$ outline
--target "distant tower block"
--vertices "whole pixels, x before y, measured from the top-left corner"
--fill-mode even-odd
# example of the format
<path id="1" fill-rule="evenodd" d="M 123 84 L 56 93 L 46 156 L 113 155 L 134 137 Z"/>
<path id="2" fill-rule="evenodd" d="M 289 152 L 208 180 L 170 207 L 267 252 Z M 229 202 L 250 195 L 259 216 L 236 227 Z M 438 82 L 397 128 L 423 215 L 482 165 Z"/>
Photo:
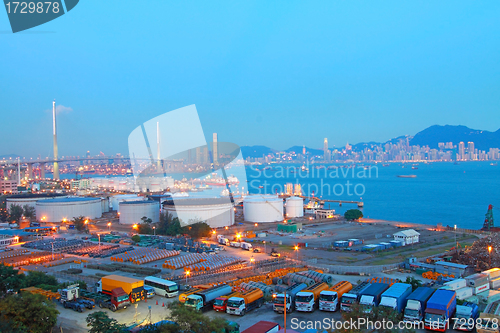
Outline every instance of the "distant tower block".
<path id="1" fill-rule="evenodd" d="M 327 161 L 329 160 L 329 155 L 328 144 L 328 140 L 326 137 L 324 140 L 324 145 L 323 149 L 324 153 L 324 160 Z"/>
<path id="2" fill-rule="evenodd" d="M 160 137 L 160 133 L 159 122 L 157 122 L 157 170 L 158 172 L 161 168 L 161 157 L 160 144 L 161 142 Z"/>
<path id="3" fill-rule="evenodd" d="M 294 195 L 299 196 L 303 195 L 302 194 L 301 187 L 301 185 L 297 183 L 296 185 L 295 183 L 294 190 Z"/>
<path id="4" fill-rule="evenodd" d="M 53 179 L 55 180 L 59 180 L 59 169 L 57 159 L 58 161 L 58 150 L 57 141 L 56 120 L 56 112 L 55 99 L 53 102 L 53 144 L 54 156 L 53 175 Z"/>
<path id="5" fill-rule="evenodd" d="M 293 195 L 293 183 L 287 183 L 286 186 L 286 194 L 289 195 Z"/>
<path id="6" fill-rule="evenodd" d="M 201 152 L 201 148 L 199 147 L 197 147 L 196 150 L 196 164 L 201 164 L 202 160 Z"/>
<path id="7" fill-rule="evenodd" d="M 306 153 L 306 149 L 304 144 L 302 151 L 302 153 L 305 157 Z"/>
<path id="8" fill-rule="evenodd" d="M 213 161 L 214 165 L 217 164 L 218 164 L 218 148 L 217 137 L 217 133 L 213 133 Z"/>

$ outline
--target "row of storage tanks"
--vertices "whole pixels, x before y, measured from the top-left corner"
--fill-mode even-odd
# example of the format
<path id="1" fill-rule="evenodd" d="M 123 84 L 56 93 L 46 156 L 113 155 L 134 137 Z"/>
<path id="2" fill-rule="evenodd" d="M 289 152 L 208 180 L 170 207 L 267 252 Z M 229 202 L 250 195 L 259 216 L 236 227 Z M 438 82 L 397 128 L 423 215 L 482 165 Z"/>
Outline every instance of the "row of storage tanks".
<path id="1" fill-rule="evenodd" d="M 142 192 L 162 192 L 174 186 L 174 180 L 170 177 L 139 177 L 135 178 L 131 177 L 115 177 L 113 178 L 92 178 L 91 180 L 90 187 L 94 189 L 101 189 L 131 192 L 137 193 Z"/>
<path id="2" fill-rule="evenodd" d="M 282 221 L 284 218 L 284 209 L 283 200 L 276 195 L 250 195 L 243 198 L 243 211 L 245 220 L 249 222 L 256 222 L 261 223 Z M 302 217 L 304 213 L 303 205 L 304 205 L 302 197 L 288 197 L 285 202 L 286 210 L 286 217 L 293 218 Z"/>

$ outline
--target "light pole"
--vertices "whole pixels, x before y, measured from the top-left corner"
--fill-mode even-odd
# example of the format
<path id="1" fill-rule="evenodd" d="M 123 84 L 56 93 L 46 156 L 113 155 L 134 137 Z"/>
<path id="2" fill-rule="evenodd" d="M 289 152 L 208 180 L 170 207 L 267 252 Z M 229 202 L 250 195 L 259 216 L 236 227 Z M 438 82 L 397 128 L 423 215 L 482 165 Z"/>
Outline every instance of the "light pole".
<path id="1" fill-rule="evenodd" d="M 491 258 L 492 246 L 490 246 L 492 245 L 488 246 L 489 258 L 489 265 L 491 269 Z"/>
<path id="2" fill-rule="evenodd" d="M 110 231 L 111 222 L 109 222 L 107 223 L 108 229 L 109 233 Z"/>
<path id="3" fill-rule="evenodd" d="M 153 225 L 154 237 L 156 235 L 155 231 L 156 227 L 154 226 Z"/>
<path id="4" fill-rule="evenodd" d="M 99 252 L 101 250 L 100 235 L 101 234 L 97 234 L 98 236 L 98 242 Z"/>
<path id="5" fill-rule="evenodd" d="M 457 256 L 458 254 L 458 249 L 457 234 L 457 226 L 455 223 L 454 227 L 455 235 L 455 245 Z"/>
<path id="6" fill-rule="evenodd" d="M 186 274 L 186 286 L 187 284 L 188 276 L 190 275 L 190 271 L 189 270 L 185 272 Z"/>
<path id="7" fill-rule="evenodd" d="M 298 260 L 299 248 L 296 244 L 295 249 L 297 256 L 296 257 L 298 262 Z"/>

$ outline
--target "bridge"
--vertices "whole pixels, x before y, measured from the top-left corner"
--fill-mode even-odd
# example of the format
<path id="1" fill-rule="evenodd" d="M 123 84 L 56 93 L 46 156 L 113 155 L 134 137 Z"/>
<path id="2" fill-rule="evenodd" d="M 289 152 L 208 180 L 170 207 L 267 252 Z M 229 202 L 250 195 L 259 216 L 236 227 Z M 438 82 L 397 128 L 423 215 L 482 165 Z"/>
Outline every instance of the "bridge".
<path id="1" fill-rule="evenodd" d="M 325 202 L 330 202 L 339 203 L 339 206 L 342 206 L 343 203 L 350 204 L 355 204 L 360 208 L 364 207 L 364 202 L 362 201 L 342 200 L 336 200 L 324 199 L 313 196 L 306 196 L 298 195 L 298 197 L 300 197 L 304 199 L 308 199 L 310 201 L 316 201 L 320 202 L 323 206 Z M 280 197 L 284 198 L 289 197 L 294 195 L 285 194 L 280 196 Z"/>

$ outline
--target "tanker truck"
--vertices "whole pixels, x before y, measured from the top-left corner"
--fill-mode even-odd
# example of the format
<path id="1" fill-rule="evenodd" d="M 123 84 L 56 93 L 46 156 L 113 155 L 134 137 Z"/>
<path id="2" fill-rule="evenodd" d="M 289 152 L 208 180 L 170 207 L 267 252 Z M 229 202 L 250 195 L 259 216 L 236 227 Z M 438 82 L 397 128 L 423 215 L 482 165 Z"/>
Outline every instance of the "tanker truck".
<path id="1" fill-rule="evenodd" d="M 285 294 L 286 292 L 286 309 L 287 313 L 291 313 L 294 308 L 295 304 L 296 294 L 301 291 L 308 287 L 305 283 L 297 283 L 292 285 L 286 289 L 285 293 L 280 293 L 273 295 L 273 310 L 278 313 L 284 313 Z"/>
<path id="2" fill-rule="evenodd" d="M 231 286 L 224 284 L 194 293 L 186 297 L 185 305 L 199 311 L 205 311 L 211 309 L 216 298 L 222 296 L 229 294 L 232 292 Z"/>
<path id="3" fill-rule="evenodd" d="M 243 292 L 238 296 L 232 297 L 228 299 L 226 312 L 229 314 L 233 314 L 242 316 L 246 313 L 257 307 L 261 307 L 264 302 L 264 299 L 262 290 L 256 288 L 248 291 Z"/>
<path id="4" fill-rule="evenodd" d="M 207 289 L 209 288 L 202 288 L 196 287 L 198 288 L 194 288 L 179 294 L 179 302 L 184 303 L 185 303 L 186 300 L 188 296 L 194 294 L 203 290 Z"/>
<path id="5" fill-rule="evenodd" d="M 341 281 L 330 288 L 326 290 L 320 292 L 319 303 L 319 311 L 329 311 L 333 312 L 337 310 L 340 306 L 340 299 L 344 293 L 349 292 L 352 288 L 352 284 L 347 281 Z"/>
<path id="6" fill-rule="evenodd" d="M 240 295 L 240 292 L 234 292 L 230 294 L 222 296 L 216 298 L 213 305 L 213 309 L 217 312 L 226 312 L 227 308 L 227 301 L 232 297 L 236 297 Z"/>
<path id="7" fill-rule="evenodd" d="M 318 306 L 320 293 L 323 291 L 328 289 L 328 284 L 322 282 L 318 282 L 297 293 L 295 301 L 295 307 L 297 311 L 313 312 Z"/>

